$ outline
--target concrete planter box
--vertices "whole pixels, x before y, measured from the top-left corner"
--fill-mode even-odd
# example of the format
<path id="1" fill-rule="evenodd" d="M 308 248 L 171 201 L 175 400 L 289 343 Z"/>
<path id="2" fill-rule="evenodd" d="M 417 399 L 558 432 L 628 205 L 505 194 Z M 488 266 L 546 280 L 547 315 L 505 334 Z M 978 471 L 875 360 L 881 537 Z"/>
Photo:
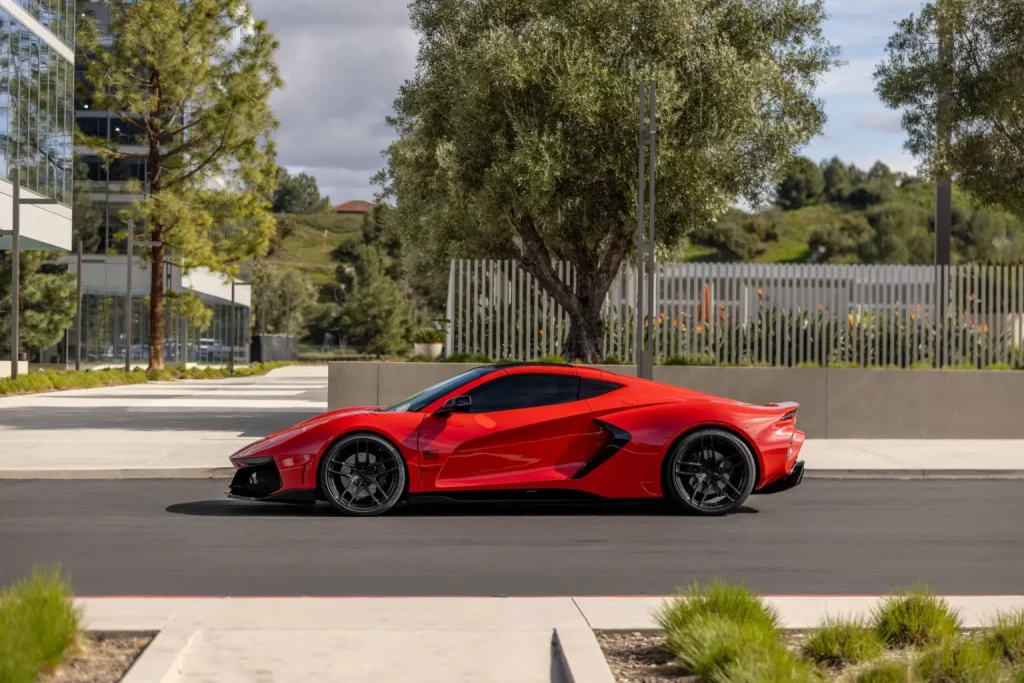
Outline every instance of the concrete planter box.
<path id="1" fill-rule="evenodd" d="M 949 439 L 1024 439 L 1024 371 L 761 368 L 655 366 L 655 380 L 745 402 L 799 401 L 801 407 L 798 423 L 810 438 Z M 333 362 L 329 364 L 329 409 L 358 405 L 390 405 L 430 385 L 463 372 L 477 364 L 435 363 Z M 635 375 L 634 366 L 596 366 L 622 374 Z"/>
<path id="2" fill-rule="evenodd" d="M 11 378 L 12 363 L 10 360 L 0 361 L 0 378 Z M 27 374 L 29 369 L 29 362 L 24 360 L 19 362 L 18 367 L 19 376 Z"/>

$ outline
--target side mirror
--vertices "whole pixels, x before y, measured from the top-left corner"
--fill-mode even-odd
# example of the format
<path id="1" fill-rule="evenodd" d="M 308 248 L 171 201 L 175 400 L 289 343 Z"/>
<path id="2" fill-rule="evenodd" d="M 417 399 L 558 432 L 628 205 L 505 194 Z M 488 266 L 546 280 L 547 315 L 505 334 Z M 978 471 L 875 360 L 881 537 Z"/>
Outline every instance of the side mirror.
<path id="1" fill-rule="evenodd" d="M 447 400 L 440 409 L 435 412 L 435 415 L 442 417 L 448 416 L 454 413 L 464 413 L 470 411 L 472 404 L 472 400 L 470 396 L 466 395 L 460 395 Z"/>

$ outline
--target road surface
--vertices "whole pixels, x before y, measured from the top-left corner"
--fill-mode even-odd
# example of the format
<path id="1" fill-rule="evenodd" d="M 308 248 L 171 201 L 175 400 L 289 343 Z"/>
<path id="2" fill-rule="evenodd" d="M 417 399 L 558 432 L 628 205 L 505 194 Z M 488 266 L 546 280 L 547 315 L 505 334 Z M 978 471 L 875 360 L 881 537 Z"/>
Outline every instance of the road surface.
<path id="1" fill-rule="evenodd" d="M 692 581 L 722 577 L 770 594 L 876 594 L 922 582 L 946 594 L 1024 594 L 1024 491 L 1018 481 L 810 481 L 786 494 L 751 498 L 745 511 L 726 518 L 679 517 L 650 505 L 545 507 L 415 504 L 378 519 L 342 519 L 323 504 L 314 508 L 251 504 L 223 499 L 224 481 L 107 481 L 0 481 L 0 574 L 6 582 L 24 575 L 36 563 L 62 563 L 81 595 L 563 595 L 666 594 Z"/>

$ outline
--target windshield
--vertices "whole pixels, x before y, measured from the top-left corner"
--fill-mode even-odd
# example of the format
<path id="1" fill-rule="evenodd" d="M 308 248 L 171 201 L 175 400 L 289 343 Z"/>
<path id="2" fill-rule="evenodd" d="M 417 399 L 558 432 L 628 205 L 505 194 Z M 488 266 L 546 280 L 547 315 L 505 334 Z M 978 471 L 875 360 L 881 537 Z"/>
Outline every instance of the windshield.
<path id="1" fill-rule="evenodd" d="M 443 396 L 480 377 L 495 371 L 493 367 L 484 366 L 472 369 L 427 388 L 413 395 L 394 405 L 384 409 L 380 412 L 415 412 L 421 410 Z"/>

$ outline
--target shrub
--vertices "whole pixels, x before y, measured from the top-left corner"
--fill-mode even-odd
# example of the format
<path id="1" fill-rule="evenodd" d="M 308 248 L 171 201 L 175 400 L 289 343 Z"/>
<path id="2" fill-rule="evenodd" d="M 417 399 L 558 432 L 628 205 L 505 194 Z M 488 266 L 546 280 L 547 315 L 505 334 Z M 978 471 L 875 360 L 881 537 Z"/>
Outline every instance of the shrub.
<path id="1" fill-rule="evenodd" d="M 75 643 L 80 633 L 80 617 L 71 600 L 69 582 L 59 571 L 36 569 L 31 576 L 5 590 L 0 601 L 0 679 L 6 683 L 32 683 L 40 670 L 53 668 L 62 660 L 67 649 Z"/>
<path id="2" fill-rule="evenodd" d="M 761 599 L 752 593 L 744 586 L 727 585 L 717 580 L 708 587 L 695 583 L 690 586 L 676 599 L 661 609 L 656 617 L 662 628 L 669 633 L 686 625 L 698 616 L 719 616 L 740 624 L 751 623 L 774 635 L 778 632 L 778 617 L 774 610 L 764 605 Z"/>
<path id="3" fill-rule="evenodd" d="M 449 356 L 447 356 L 441 359 L 441 362 L 464 363 L 491 364 L 494 363 L 494 360 L 482 354 L 456 353 Z"/>
<path id="4" fill-rule="evenodd" d="M 773 631 L 765 628 L 763 624 L 753 621 L 740 622 L 723 615 L 711 614 L 699 614 L 667 633 L 668 648 L 689 671 L 709 681 L 731 681 L 726 672 L 742 657 L 749 657 L 754 650 L 782 649 Z"/>
<path id="5" fill-rule="evenodd" d="M 906 594 L 887 598 L 875 612 L 873 618 L 876 631 L 881 640 L 891 647 L 903 647 L 928 645 L 951 639 L 958 635 L 961 625 L 959 615 L 951 609 L 945 601 L 921 588 L 917 588 Z"/>
<path id="6" fill-rule="evenodd" d="M 564 365 L 568 363 L 561 355 L 551 354 L 538 359 L 537 358 L 535 362 L 554 364 L 559 364 Z"/>
<path id="7" fill-rule="evenodd" d="M 722 677 L 714 683 L 818 683 L 822 679 L 811 666 L 800 660 L 776 641 L 775 647 L 749 648 L 743 655 L 726 666 Z"/>
<path id="8" fill-rule="evenodd" d="M 830 621 L 813 633 L 802 646 L 804 656 L 819 664 L 836 667 L 854 664 L 872 659 L 880 655 L 884 648 L 875 631 L 860 621 Z"/>
<path id="9" fill-rule="evenodd" d="M 947 639 L 940 644 L 925 652 L 916 663 L 915 668 L 917 675 L 927 683 L 995 683 L 1005 680 L 1004 673 L 997 655 L 976 640 L 957 639 Z"/>
<path id="10" fill-rule="evenodd" d="M 417 354 L 408 358 L 408 362 L 420 363 L 425 362 L 431 362 L 431 359 L 421 354 Z"/>
<path id="11" fill-rule="evenodd" d="M 413 336 L 413 343 L 424 344 L 443 343 L 445 340 L 445 332 L 446 331 L 434 328 L 422 328 Z"/>
<path id="12" fill-rule="evenodd" d="M 858 673 L 854 679 L 855 683 L 913 683 L 915 680 L 912 673 L 911 664 L 903 661 L 891 660 L 886 660 L 873 663 L 870 667 Z"/>
<path id="13" fill-rule="evenodd" d="M 984 643 L 988 649 L 1011 664 L 1017 666 L 1024 666 L 1024 609 L 1010 614 L 1000 614 L 992 625 L 983 633 Z"/>

